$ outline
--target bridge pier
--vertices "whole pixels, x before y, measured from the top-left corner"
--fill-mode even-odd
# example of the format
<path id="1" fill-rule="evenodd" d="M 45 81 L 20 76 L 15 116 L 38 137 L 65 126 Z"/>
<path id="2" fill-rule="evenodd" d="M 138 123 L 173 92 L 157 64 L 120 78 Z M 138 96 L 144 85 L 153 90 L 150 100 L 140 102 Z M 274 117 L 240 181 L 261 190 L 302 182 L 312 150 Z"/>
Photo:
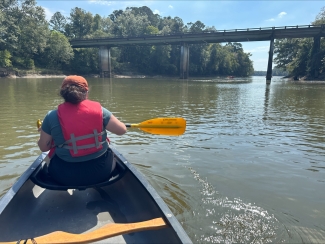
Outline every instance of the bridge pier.
<path id="1" fill-rule="evenodd" d="M 271 83 L 272 73 L 273 54 L 274 48 L 274 38 L 272 37 L 270 41 L 270 46 L 269 53 L 268 64 L 266 78 L 266 84 L 270 84 Z"/>
<path id="2" fill-rule="evenodd" d="M 99 49 L 99 61 L 100 77 L 103 78 L 110 78 L 111 76 L 111 63 L 110 50 L 111 49 L 106 46 L 100 46 Z"/>
<path id="3" fill-rule="evenodd" d="M 180 78 L 183 79 L 188 79 L 189 75 L 189 47 L 187 43 L 183 43 L 181 47 L 181 51 L 180 66 Z"/>

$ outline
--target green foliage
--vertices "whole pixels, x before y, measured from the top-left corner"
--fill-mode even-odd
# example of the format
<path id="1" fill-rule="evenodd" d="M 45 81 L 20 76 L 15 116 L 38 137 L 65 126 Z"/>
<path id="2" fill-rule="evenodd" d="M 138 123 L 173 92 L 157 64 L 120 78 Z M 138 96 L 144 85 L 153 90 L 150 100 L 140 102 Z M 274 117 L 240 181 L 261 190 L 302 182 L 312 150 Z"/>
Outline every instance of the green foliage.
<path id="1" fill-rule="evenodd" d="M 67 22 L 66 18 L 59 12 L 57 12 L 51 17 L 51 21 L 50 19 L 49 24 L 53 31 L 54 30 L 63 33 L 65 32 L 65 29 Z"/>
<path id="2" fill-rule="evenodd" d="M 11 55 L 9 51 L 7 50 L 2 50 L 4 51 L 0 51 L 0 67 L 9 67 L 13 64 L 11 64 L 11 60 L 10 60 L 12 56 Z"/>
<path id="3" fill-rule="evenodd" d="M 188 28 L 190 32 L 202 32 L 204 30 L 205 26 L 201 21 L 197 21 L 194 23 L 190 22 L 189 24 L 188 22 L 187 28 Z"/>
<path id="4" fill-rule="evenodd" d="M 314 22 L 311 23 L 314 25 L 318 25 L 325 24 L 325 7 L 323 7 L 320 12 L 316 17 Z"/>
<path id="5" fill-rule="evenodd" d="M 146 27 L 144 33 L 146 35 L 154 35 L 159 33 L 159 32 L 158 28 L 150 25 Z"/>
<path id="6" fill-rule="evenodd" d="M 72 10 L 69 18 L 70 22 L 65 25 L 65 32 L 69 38 L 82 38 L 86 37 L 92 33 L 93 23 L 93 16 L 90 12 L 86 12 L 86 11 L 80 8 L 77 7 L 73 9 Z"/>
<path id="7" fill-rule="evenodd" d="M 275 49 L 274 51 L 276 55 L 275 59 L 276 67 L 286 70 L 290 75 L 298 78 L 301 77 L 317 78 L 319 74 L 324 73 L 325 71 L 325 42 L 324 38 L 317 37 L 314 39 L 310 38 L 298 39 L 293 39 L 275 40 Z M 325 24 L 325 7 L 323 7 L 320 12 L 316 17 L 314 22 L 311 23 L 314 25 L 318 25 Z"/>
<path id="8" fill-rule="evenodd" d="M 178 17 L 163 17 L 153 13 L 151 9 L 145 6 L 141 7 L 129 7 L 124 10 L 116 10 L 106 17 L 96 15 L 77 7 L 71 10 L 69 17 L 64 17 L 60 12 L 56 12 L 47 23 L 43 8 L 36 6 L 36 0 L 8 0 L 0 3 L 1 10 L 0 15 L 0 50 L 7 50 L 0 53 L 0 65 L 32 69 L 36 66 L 43 69 L 59 69 L 80 74 L 99 73 L 98 48 L 88 48 L 72 49 L 68 39 L 75 38 L 90 38 L 138 36 L 192 32 L 215 31 L 215 27 L 207 27 L 199 20 L 193 23 L 184 24 L 182 19 Z M 190 44 L 190 75 L 228 75 L 247 76 L 251 74 L 253 70 L 250 55 L 244 52 L 240 43 L 230 43 L 225 45 L 217 44 Z M 132 71 L 148 74 L 179 75 L 180 53 L 180 45 L 162 45 L 160 46 L 139 46 L 111 48 L 112 68 L 115 72 L 123 71 L 127 68 Z"/>
<path id="9" fill-rule="evenodd" d="M 61 33 L 57 31 L 52 31 L 48 40 L 47 46 L 45 50 L 43 55 L 44 59 L 43 60 L 48 63 L 47 67 L 56 68 L 62 68 L 62 65 L 70 64 L 69 63 L 71 59 L 72 59 L 74 54 L 70 44 L 66 36 L 65 36 Z"/>
<path id="10" fill-rule="evenodd" d="M 147 28 L 150 24 L 149 19 L 148 21 L 148 16 L 144 15 L 134 15 L 132 11 L 128 10 L 129 11 L 125 11 L 115 19 L 113 30 L 114 28 L 114 34 L 117 36 L 121 36 L 125 37 L 130 36 L 139 36 L 144 35 Z"/>
<path id="11" fill-rule="evenodd" d="M 71 63 L 65 67 L 70 70 L 74 73 L 83 75 L 93 73 L 99 73 L 98 58 L 98 49 L 96 48 L 78 48 L 73 50 L 74 54 L 74 59 L 69 62 Z"/>

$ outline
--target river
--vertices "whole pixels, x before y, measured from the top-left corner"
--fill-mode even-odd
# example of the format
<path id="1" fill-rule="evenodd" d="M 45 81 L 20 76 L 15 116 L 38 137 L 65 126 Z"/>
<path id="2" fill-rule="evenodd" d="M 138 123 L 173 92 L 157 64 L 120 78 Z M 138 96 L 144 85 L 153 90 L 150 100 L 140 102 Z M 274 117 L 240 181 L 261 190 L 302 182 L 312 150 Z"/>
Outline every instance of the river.
<path id="1" fill-rule="evenodd" d="M 110 135 L 111 142 L 123 155 L 141 171 L 166 202 L 194 243 L 322 243 L 325 239 L 325 82 L 292 82 L 275 76 L 270 85 L 266 85 L 264 77 L 231 78 L 211 78 L 183 80 L 175 79 L 109 79 L 89 78 L 90 92 L 90 99 L 99 101 L 117 117 L 126 123 L 138 123 L 148 119 L 159 117 L 184 117 L 187 122 L 187 129 L 184 135 L 177 137 L 152 135 L 131 127 L 125 136 Z M 16 79 L 1 79 L 0 134 L 0 197 L 4 194 L 33 161 L 40 152 L 36 143 L 38 136 L 35 122 L 38 118 L 43 119 L 48 110 L 55 109 L 62 100 L 57 94 L 62 78 L 18 78 Z"/>

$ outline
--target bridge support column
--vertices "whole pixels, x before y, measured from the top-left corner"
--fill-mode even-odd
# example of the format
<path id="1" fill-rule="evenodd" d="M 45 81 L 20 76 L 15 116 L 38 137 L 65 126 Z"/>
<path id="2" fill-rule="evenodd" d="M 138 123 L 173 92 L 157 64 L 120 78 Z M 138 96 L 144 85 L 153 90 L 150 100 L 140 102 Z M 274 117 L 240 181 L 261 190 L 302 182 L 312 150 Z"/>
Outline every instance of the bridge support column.
<path id="1" fill-rule="evenodd" d="M 272 39 L 270 41 L 270 46 L 269 53 L 268 64 L 266 78 L 266 83 L 269 84 L 271 83 L 272 73 L 273 54 L 274 48 L 274 39 L 272 36 Z"/>
<path id="2" fill-rule="evenodd" d="M 110 78 L 111 76 L 111 61 L 110 52 L 110 48 L 109 48 L 105 46 L 101 46 L 99 49 L 99 61 L 100 77 L 103 78 L 107 77 Z"/>
<path id="3" fill-rule="evenodd" d="M 180 78 L 183 79 L 188 79 L 189 75 L 189 48 L 188 44 L 184 43 L 183 43 L 181 47 L 181 51 L 180 66 Z"/>
<path id="4" fill-rule="evenodd" d="M 311 66 L 310 64 L 311 70 L 310 75 L 314 76 L 314 78 L 318 78 L 321 61 L 322 58 L 320 54 L 320 42 L 321 38 L 320 36 L 316 36 L 315 38 L 314 36 L 314 41 L 312 50 L 311 55 Z"/>

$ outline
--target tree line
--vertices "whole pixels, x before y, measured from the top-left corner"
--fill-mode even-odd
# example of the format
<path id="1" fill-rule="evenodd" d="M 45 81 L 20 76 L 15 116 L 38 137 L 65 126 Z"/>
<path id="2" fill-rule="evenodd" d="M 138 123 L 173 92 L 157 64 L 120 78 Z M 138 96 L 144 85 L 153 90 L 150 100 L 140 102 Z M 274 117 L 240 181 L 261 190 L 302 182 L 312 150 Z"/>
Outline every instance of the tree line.
<path id="1" fill-rule="evenodd" d="M 62 13 L 56 12 L 48 22 L 45 17 L 45 10 L 37 4 L 35 0 L 2 0 L 0 4 L 0 67 L 27 69 L 42 68 L 59 70 L 81 74 L 99 74 L 98 48 L 78 48 L 72 49 L 69 40 L 75 38 L 120 37 L 195 32 L 214 31 L 216 27 L 209 27 L 200 21 L 184 24 L 182 19 L 178 17 L 164 17 L 153 13 L 151 9 L 145 6 L 141 7 L 129 7 L 124 10 L 116 10 L 105 17 L 91 13 L 77 7 L 71 10 L 70 15 L 66 18 Z M 190 44 L 190 57 L 189 72 L 191 76 L 223 75 L 250 76 L 253 72 L 253 64 L 250 59 L 251 53 L 245 53 L 240 43 L 228 43 L 224 45 L 218 44 Z M 112 66 L 113 72 L 120 73 L 126 71 L 145 74 L 166 75 L 174 76 L 179 75 L 180 57 L 180 45 L 165 45 L 163 46 L 144 46 L 111 48 Z"/>
<path id="2" fill-rule="evenodd" d="M 290 74 L 286 71 L 282 69 L 275 67 L 272 70 L 272 76 L 281 76 L 285 77 L 289 75 Z M 253 75 L 256 76 L 262 76 L 266 77 L 267 73 L 267 71 L 254 71 Z"/>
<path id="3" fill-rule="evenodd" d="M 275 55 L 274 61 L 277 66 L 276 67 L 281 69 L 287 71 L 289 75 L 297 79 L 304 77 L 308 79 L 312 79 L 317 78 L 325 79 L 325 42 L 324 38 L 320 38 L 320 49 L 315 48 L 313 38 L 295 38 L 293 39 L 284 39 L 275 41 L 274 51 Z M 315 19 L 311 24 L 314 25 L 325 25 L 325 7 L 323 7 L 320 12 Z"/>

